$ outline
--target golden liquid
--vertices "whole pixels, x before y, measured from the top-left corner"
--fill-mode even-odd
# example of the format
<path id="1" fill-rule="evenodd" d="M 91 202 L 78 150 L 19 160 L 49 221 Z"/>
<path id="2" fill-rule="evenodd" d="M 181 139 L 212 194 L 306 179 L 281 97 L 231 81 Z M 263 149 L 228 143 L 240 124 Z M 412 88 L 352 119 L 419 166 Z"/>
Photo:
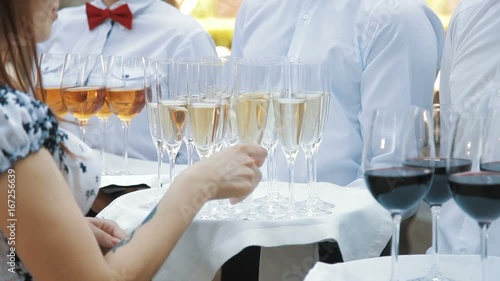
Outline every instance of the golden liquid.
<path id="1" fill-rule="evenodd" d="M 237 131 L 239 142 L 243 144 L 255 144 L 260 145 L 262 141 L 263 135 L 266 125 L 270 99 L 268 95 L 263 93 L 247 93 L 238 96 L 235 100 L 235 107 L 237 126 Z"/>
<path id="2" fill-rule="evenodd" d="M 303 136 L 302 143 L 307 146 L 313 145 L 319 141 L 321 132 L 321 126 L 324 112 L 323 108 L 325 105 L 325 93 L 317 93 L 311 94 L 309 93 L 306 98 L 306 107 L 305 118 L 303 132 Z"/>
<path id="3" fill-rule="evenodd" d="M 160 101 L 159 117 L 161 129 L 161 135 L 163 140 L 167 145 L 174 146 L 180 145 L 182 141 L 184 136 L 187 123 L 188 117 L 187 101 Z"/>
<path id="4" fill-rule="evenodd" d="M 103 105 L 100 110 L 96 113 L 96 116 L 99 118 L 105 119 L 111 116 L 113 113 L 110 108 L 107 99 L 106 99 Z"/>
<path id="5" fill-rule="evenodd" d="M 64 117 L 68 112 L 68 110 L 64 104 L 62 100 L 62 93 L 60 87 L 50 87 L 46 88 L 43 88 L 43 93 L 41 88 L 37 88 L 35 94 L 37 98 L 47 104 L 51 110 L 53 114 L 59 117 Z"/>
<path id="6" fill-rule="evenodd" d="M 82 120 L 87 120 L 94 115 L 104 104 L 106 95 L 104 87 L 98 87 L 89 86 L 85 87 L 66 88 L 62 90 L 63 97 L 63 101 L 69 112 L 71 112 L 77 119 Z"/>
<path id="7" fill-rule="evenodd" d="M 144 88 L 126 88 L 121 87 L 117 88 L 110 88 L 106 89 L 106 97 L 108 101 L 109 105 L 111 109 L 116 115 L 120 120 L 128 122 L 134 117 L 140 113 L 144 107 L 146 102 L 145 96 L 145 92 Z"/>
<path id="8" fill-rule="evenodd" d="M 273 102 L 274 106 L 275 122 L 278 134 L 278 138 L 282 146 L 283 150 L 293 152 L 298 150 L 302 141 L 304 122 L 304 118 L 306 110 L 306 99 L 282 98 L 284 99 L 275 99 Z"/>
<path id="9" fill-rule="evenodd" d="M 202 154 L 206 154 L 210 152 L 213 145 L 216 139 L 217 130 L 219 125 L 219 113 L 218 109 L 220 105 L 216 103 L 208 102 L 194 102 L 189 107 L 189 113 L 191 129 L 193 135 L 193 139 L 199 153 Z M 199 155 L 205 157 L 209 155 Z"/>
<path id="10" fill-rule="evenodd" d="M 226 136 L 229 125 L 230 106 L 229 102 L 223 101 L 222 105 L 220 105 L 220 109 L 219 110 L 221 111 L 219 115 L 220 120 L 219 129 L 219 137 L 222 139 Z"/>

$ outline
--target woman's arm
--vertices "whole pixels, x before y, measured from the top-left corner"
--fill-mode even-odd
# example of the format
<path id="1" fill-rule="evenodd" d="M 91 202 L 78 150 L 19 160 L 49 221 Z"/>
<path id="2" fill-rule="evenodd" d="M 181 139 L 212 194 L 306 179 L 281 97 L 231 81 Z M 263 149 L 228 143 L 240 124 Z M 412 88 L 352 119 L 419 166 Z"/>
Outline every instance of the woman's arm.
<path id="1" fill-rule="evenodd" d="M 206 201 L 215 198 L 243 197 L 249 194 L 258 183 L 261 175 L 258 169 L 262 164 L 266 156 L 265 150 L 255 146 L 235 146 L 215 155 L 207 161 L 199 162 L 179 175 L 157 207 L 151 213 L 140 227 L 103 257 L 88 223 L 83 217 L 52 158 L 46 150 L 42 150 L 18 162 L 14 167 L 16 178 L 15 190 L 16 194 L 15 223 L 16 231 L 15 250 L 35 279 L 39 281 L 51 280 L 151 280 L 197 212 Z M 8 205 L 6 200 L 0 200 L 0 218 L 3 232 L 7 234 Z M 5 173 L 0 176 L 0 192 L 3 199 L 8 197 L 8 177 Z"/>

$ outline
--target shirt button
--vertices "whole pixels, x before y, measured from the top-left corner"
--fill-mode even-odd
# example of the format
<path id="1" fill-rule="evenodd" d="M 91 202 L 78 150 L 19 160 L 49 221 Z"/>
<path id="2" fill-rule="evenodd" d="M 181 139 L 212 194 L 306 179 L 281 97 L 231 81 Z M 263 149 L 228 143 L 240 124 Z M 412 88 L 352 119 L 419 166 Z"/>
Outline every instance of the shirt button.
<path id="1" fill-rule="evenodd" d="M 309 14 L 307 13 L 305 13 L 302 18 L 303 20 L 307 20 L 309 18 Z"/>

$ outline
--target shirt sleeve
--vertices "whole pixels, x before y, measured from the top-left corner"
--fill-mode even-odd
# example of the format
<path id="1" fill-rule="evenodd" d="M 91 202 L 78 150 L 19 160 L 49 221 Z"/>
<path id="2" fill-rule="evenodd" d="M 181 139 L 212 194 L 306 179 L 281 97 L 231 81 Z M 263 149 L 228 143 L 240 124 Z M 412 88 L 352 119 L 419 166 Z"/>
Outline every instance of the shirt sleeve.
<path id="1" fill-rule="evenodd" d="M 478 5 L 464 10 L 457 14 L 451 22 L 445 45 L 440 85 L 440 100 L 441 104 L 453 105 L 467 110 L 485 112 L 489 107 L 496 107 L 500 105 L 500 52 L 498 48 L 500 44 L 500 36 L 492 36 L 500 31 L 500 19 L 497 14 L 500 10 L 500 4 L 493 7 L 486 5 Z"/>
<path id="2" fill-rule="evenodd" d="M 174 56 L 175 57 L 216 57 L 215 45 L 211 37 L 206 31 L 202 30 L 198 30 L 193 32 L 189 37 L 188 35 L 182 43 L 181 43 Z"/>
<path id="3" fill-rule="evenodd" d="M 231 56 L 238 58 L 240 58 L 243 56 L 241 46 L 242 48 L 241 35 L 242 37 L 242 32 L 244 29 L 244 16 L 247 8 L 246 7 L 246 0 L 243 0 L 243 2 L 240 8 L 237 16 L 235 20 L 235 24 L 232 42 L 231 51 Z"/>
<path id="4" fill-rule="evenodd" d="M 10 168 L 19 160 L 26 157 L 31 153 L 39 151 L 43 146 L 48 145 L 50 149 L 55 147 L 55 139 L 52 139 L 57 129 L 57 124 L 54 117 L 49 111 L 47 107 L 38 101 L 33 99 L 25 94 L 6 88 L 0 87 L 0 173 L 3 173 Z"/>
<path id="5" fill-rule="evenodd" d="M 384 1 L 390 4 L 379 6 L 372 14 L 365 28 L 360 35 L 362 61 L 363 71 L 360 88 L 362 109 L 359 118 L 362 129 L 363 139 L 366 139 L 366 133 L 371 119 L 370 111 L 375 108 L 386 108 L 396 106 L 416 106 L 431 109 L 432 105 L 435 79 L 438 71 L 444 37 L 444 31 L 440 21 L 431 10 L 426 7 L 420 6 L 415 7 L 414 1 Z"/>

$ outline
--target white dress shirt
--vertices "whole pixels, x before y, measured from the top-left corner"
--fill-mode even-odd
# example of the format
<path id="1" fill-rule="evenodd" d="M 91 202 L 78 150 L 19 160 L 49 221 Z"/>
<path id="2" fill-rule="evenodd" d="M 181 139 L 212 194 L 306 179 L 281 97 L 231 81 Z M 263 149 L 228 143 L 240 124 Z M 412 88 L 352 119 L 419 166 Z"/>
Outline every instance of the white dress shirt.
<path id="1" fill-rule="evenodd" d="M 440 94 L 440 103 L 446 105 L 453 105 L 468 110 L 486 112 L 489 107 L 497 107 L 500 103 L 500 72 L 498 68 L 500 64 L 500 0 L 462 0 L 451 20 L 445 44 L 441 71 Z M 456 254 L 480 254 L 480 232 L 478 224 L 466 214 L 451 200 L 443 206 L 440 225 L 440 252 Z M 488 254 L 500 256 L 500 225 L 497 221 L 491 225 L 488 243 Z"/>
<path id="2" fill-rule="evenodd" d="M 444 32 L 440 20 L 426 4 L 418 0 L 314 0 L 291 1 L 275 0 L 245 0 L 236 20 L 235 33 L 233 40 L 232 54 L 237 57 L 278 56 L 287 56 L 292 59 L 325 58 L 332 58 L 334 64 L 334 78 L 329 120 L 319 152 L 318 161 L 318 181 L 332 182 L 341 185 L 347 185 L 360 177 L 359 171 L 362 159 L 364 133 L 370 121 L 370 109 L 381 107 L 414 105 L 426 108 L 432 108 L 433 87 L 441 56 L 441 51 L 444 40 Z M 303 155 L 299 154 L 296 166 L 296 181 L 306 182 L 306 169 Z M 286 166 L 282 152 L 277 151 L 281 158 L 278 162 L 278 179 L 287 180 Z M 353 185 L 364 185 L 361 179 Z"/>
<path id="3" fill-rule="evenodd" d="M 39 52 L 56 53 L 90 53 L 108 55 L 135 56 L 151 58 L 184 57 L 216 57 L 215 46 L 209 34 L 192 18 L 181 13 L 175 8 L 161 0 L 123 0 L 115 3 L 109 9 L 113 9 L 127 2 L 134 16 L 131 30 L 109 19 L 91 31 L 88 26 L 85 5 L 63 9 L 59 13 L 59 18 L 54 24 L 51 38 L 46 42 L 39 45 Z M 129 139 L 128 152 L 130 157 L 142 159 L 157 160 L 157 154 L 149 131 L 146 109 L 132 120 L 129 129 Z M 107 151 L 120 155 L 123 151 L 121 122 L 114 116 L 109 119 L 105 142 Z M 88 124 L 87 141 L 92 147 L 99 147 L 101 140 L 97 118 L 92 118 Z M 62 123 L 64 127 L 79 134 L 79 129 L 74 125 L 67 123 Z M 107 8 L 101 0 L 95 0 L 90 3 L 101 9 Z M 176 162 L 185 162 L 185 153 L 179 153 L 183 156 Z"/>

